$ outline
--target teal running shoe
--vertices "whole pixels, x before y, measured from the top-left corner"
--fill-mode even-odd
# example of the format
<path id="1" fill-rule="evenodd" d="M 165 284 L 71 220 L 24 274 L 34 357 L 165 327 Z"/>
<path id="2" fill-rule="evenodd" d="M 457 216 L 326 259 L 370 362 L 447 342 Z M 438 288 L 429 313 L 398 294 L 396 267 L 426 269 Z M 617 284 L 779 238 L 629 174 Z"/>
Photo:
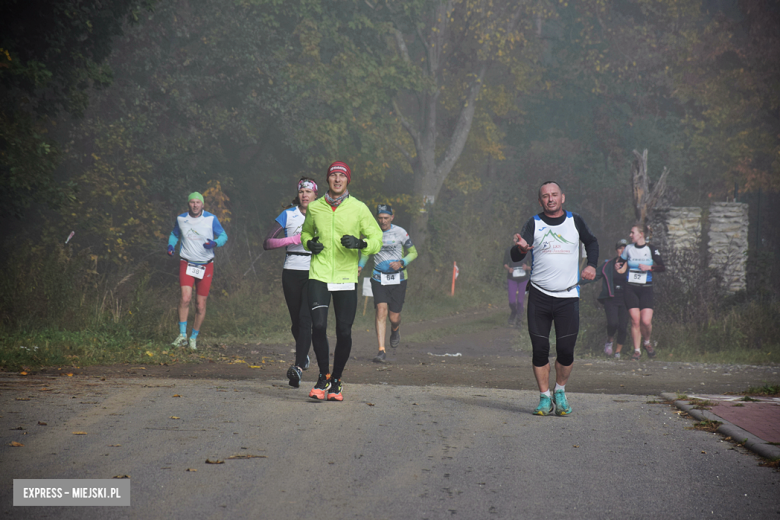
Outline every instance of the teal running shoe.
<path id="1" fill-rule="evenodd" d="M 550 415 L 554 412 L 555 408 L 551 399 L 547 395 L 541 394 L 540 397 L 540 402 L 536 409 L 534 410 L 533 414 L 543 416 Z"/>
<path id="2" fill-rule="evenodd" d="M 556 409 L 556 415 L 561 416 L 569 415 L 572 413 L 572 409 L 569 405 L 564 390 L 558 390 L 554 392 L 554 402 Z"/>

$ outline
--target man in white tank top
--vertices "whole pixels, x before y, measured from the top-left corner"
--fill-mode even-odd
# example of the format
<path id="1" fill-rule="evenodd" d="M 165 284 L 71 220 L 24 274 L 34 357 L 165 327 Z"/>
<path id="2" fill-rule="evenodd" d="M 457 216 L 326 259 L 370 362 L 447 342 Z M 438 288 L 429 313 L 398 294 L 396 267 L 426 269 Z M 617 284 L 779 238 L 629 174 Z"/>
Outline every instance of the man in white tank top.
<path id="1" fill-rule="evenodd" d="M 565 385 L 571 373 L 573 364 L 573 353 L 579 328 L 579 276 L 591 281 L 595 278 L 599 252 L 597 240 L 583 220 L 578 214 L 562 210 L 565 196 L 557 182 L 547 181 L 539 189 L 539 202 L 544 211 L 528 220 L 520 233 L 515 235 L 516 246 L 509 251 L 513 261 L 521 261 L 529 251 L 532 256 L 530 284 L 528 303 L 528 328 L 533 350 L 533 369 L 540 393 L 540 403 L 533 413 L 537 415 L 548 415 L 554 412 L 558 415 L 569 415 L 572 411 L 565 394 Z M 549 359 L 549 336 L 553 322 L 556 330 L 556 385 L 552 397 L 549 387 L 550 366 Z M 588 265 L 579 273 L 579 242 L 585 244 Z"/>

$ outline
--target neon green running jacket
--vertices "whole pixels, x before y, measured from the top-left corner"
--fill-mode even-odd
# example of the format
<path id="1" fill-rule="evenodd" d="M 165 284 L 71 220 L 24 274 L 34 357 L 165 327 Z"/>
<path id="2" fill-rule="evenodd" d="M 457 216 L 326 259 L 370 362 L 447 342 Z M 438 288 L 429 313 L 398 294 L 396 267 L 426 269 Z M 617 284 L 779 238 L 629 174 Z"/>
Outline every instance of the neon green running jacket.
<path id="1" fill-rule="evenodd" d="M 358 263 L 360 250 L 344 248 L 341 243 L 341 236 L 350 235 L 360 238 L 362 234 L 368 246 L 362 250 L 364 254 L 375 254 L 381 249 L 383 233 L 367 206 L 362 202 L 350 195 L 334 210 L 326 201 L 324 197 L 316 199 L 308 207 L 301 234 L 301 242 L 305 250 L 309 250 L 308 241 L 317 236 L 324 249 L 321 253 L 312 256 L 309 274 L 309 278 L 319 280 L 326 283 L 358 283 Z"/>

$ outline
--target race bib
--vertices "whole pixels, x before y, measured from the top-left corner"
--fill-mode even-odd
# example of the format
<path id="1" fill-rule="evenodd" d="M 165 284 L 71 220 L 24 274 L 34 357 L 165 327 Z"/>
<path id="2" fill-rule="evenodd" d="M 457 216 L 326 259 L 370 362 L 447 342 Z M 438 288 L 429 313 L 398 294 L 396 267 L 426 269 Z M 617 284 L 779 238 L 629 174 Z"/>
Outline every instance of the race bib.
<path id="1" fill-rule="evenodd" d="M 401 282 L 401 277 L 400 273 L 394 273 L 390 274 L 380 273 L 380 277 L 381 285 L 399 285 Z"/>
<path id="2" fill-rule="evenodd" d="M 206 266 L 197 264 L 188 263 L 186 270 L 186 274 L 195 278 L 199 279 L 203 279 L 206 271 Z"/>
<path id="3" fill-rule="evenodd" d="M 525 277 L 525 270 L 521 267 L 515 267 L 512 274 L 513 278 L 520 278 Z"/>
<path id="4" fill-rule="evenodd" d="M 647 283 L 647 271 L 637 272 L 631 271 L 629 274 L 629 280 L 628 278 L 629 283 L 636 284 L 641 284 L 643 285 Z"/>
<path id="5" fill-rule="evenodd" d="M 328 291 L 332 292 L 339 291 L 347 291 L 355 289 L 355 283 L 327 283 Z"/>

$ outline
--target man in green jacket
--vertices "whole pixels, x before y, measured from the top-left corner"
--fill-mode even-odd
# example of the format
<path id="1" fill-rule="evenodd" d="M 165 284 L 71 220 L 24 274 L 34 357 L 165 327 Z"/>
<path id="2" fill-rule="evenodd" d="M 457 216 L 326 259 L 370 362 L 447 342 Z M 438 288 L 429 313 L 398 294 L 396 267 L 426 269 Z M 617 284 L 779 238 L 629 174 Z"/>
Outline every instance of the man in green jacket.
<path id="1" fill-rule="evenodd" d="M 347 188 L 351 178 L 351 170 L 345 163 L 337 161 L 330 165 L 327 173 L 328 191 L 325 196 L 312 202 L 308 208 L 301 235 L 301 242 L 306 250 L 312 253 L 309 275 L 309 303 L 311 307 L 312 327 L 312 341 L 320 372 L 317 383 L 308 395 L 313 399 L 343 401 L 341 376 L 350 354 L 352 344 L 351 331 L 357 307 L 358 260 L 360 250 L 367 254 L 375 254 L 381 249 L 383 233 L 367 206 L 350 195 Z M 328 313 L 331 297 L 334 305 L 337 341 L 334 353 L 333 371 L 329 374 L 329 347 L 326 334 Z"/>

